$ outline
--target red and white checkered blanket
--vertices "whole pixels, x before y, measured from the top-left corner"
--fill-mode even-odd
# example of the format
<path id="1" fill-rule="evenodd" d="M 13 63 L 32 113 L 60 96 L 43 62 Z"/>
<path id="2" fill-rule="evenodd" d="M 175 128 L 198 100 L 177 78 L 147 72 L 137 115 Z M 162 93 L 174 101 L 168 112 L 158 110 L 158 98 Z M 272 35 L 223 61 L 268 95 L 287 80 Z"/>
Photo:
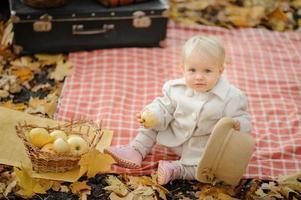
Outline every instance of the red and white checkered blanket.
<path id="1" fill-rule="evenodd" d="M 59 104 L 57 119 L 64 120 L 80 117 L 84 117 L 96 120 L 102 119 L 105 128 L 114 130 L 113 145 L 127 144 L 137 133 L 139 125 L 134 115 L 139 111 L 156 96 L 161 95 L 161 87 L 166 80 L 181 77 L 181 71 L 179 67 L 181 46 L 187 38 L 196 34 L 209 35 L 216 35 L 224 41 L 228 55 L 225 73 L 229 81 L 244 91 L 249 101 L 249 111 L 253 117 L 253 129 L 252 134 L 256 139 L 256 148 L 245 177 L 271 178 L 281 174 L 288 174 L 301 171 L 301 33 L 291 32 L 282 33 L 259 29 L 241 29 L 229 30 L 218 27 L 177 25 L 170 23 L 168 29 L 167 48 L 128 48 L 99 50 L 88 52 L 70 53 L 70 59 L 74 65 L 73 75 L 66 80 Z M 113 172 L 136 174 L 147 174 L 155 171 L 157 162 L 161 159 L 177 159 L 172 153 L 161 146 L 157 146 L 147 158 L 141 170 L 130 170 L 117 167 L 113 167 Z"/>

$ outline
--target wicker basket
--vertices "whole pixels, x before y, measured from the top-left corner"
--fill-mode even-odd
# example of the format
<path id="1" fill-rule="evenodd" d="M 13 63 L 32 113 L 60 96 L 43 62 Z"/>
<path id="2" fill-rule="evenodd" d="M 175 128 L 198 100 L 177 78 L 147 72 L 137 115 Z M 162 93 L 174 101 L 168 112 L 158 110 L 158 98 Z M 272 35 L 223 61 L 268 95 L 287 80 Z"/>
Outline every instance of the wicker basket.
<path id="1" fill-rule="evenodd" d="M 25 146 L 26 151 L 32 163 L 33 170 L 39 172 L 64 172 L 72 169 L 77 166 L 81 156 L 63 155 L 54 154 L 44 151 L 30 143 L 26 138 L 25 134 L 29 132 L 33 128 L 40 127 L 32 124 L 28 124 L 26 122 L 22 123 L 18 123 L 16 127 L 16 131 L 18 136 L 23 142 Z M 60 130 L 64 131 L 68 135 L 73 134 L 80 135 L 88 144 L 90 149 L 95 148 L 101 137 L 102 132 L 101 129 L 101 125 L 97 125 L 90 122 L 82 121 L 78 121 L 76 122 L 70 122 L 63 125 L 58 126 L 54 127 L 42 127 L 40 128 L 44 128 L 50 132 L 54 130 Z"/>
<path id="2" fill-rule="evenodd" d="M 36 8 L 52 8 L 59 7 L 65 5 L 73 0 L 22 0 L 23 3 L 29 6 Z"/>

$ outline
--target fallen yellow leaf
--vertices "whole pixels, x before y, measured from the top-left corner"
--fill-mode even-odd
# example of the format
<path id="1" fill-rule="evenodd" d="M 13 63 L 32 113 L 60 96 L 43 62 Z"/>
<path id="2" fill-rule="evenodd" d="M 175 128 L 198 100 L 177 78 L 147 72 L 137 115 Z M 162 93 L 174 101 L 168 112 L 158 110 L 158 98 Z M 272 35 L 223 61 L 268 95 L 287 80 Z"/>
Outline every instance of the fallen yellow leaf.
<path id="1" fill-rule="evenodd" d="M 32 72 L 29 68 L 25 67 L 14 67 L 16 68 L 12 68 L 12 74 L 16 76 L 20 82 L 23 82 L 21 83 L 32 80 L 34 76 Z"/>
<path id="2" fill-rule="evenodd" d="M 55 79 L 56 81 L 60 81 L 64 80 L 65 77 L 71 74 L 72 69 L 72 65 L 71 62 L 67 61 L 65 62 L 62 60 L 60 60 L 57 64 L 56 68 L 55 68 L 54 72 L 50 73 L 49 76 L 51 79 Z"/>
<path id="3" fill-rule="evenodd" d="M 91 190 L 91 186 L 87 185 L 87 181 L 79 182 L 78 181 L 73 183 L 70 186 L 72 193 L 75 194 L 79 195 L 83 192 L 81 191 L 89 190 L 89 191 Z"/>
<path id="4" fill-rule="evenodd" d="M 113 192 L 119 196 L 123 196 L 122 197 L 126 196 L 129 192 L 129 190 L 127 186 L 115 176 L 108 176 L 108 179 L 107 177 L 106 181 L 109 185 L 104 188 L 105 190 Z"/>
<path id="5" fill-rule="evenodd" d="M 24 67 L 32 71 L 38 71 L 36 70 L 40 69 L 41 65 L 39 62 L 34 62 L 32 58 L 33 57 L 27 56 L 23 56 L 9 63 L 11 64 L 13 68 L 24 68 Z"/>
<path id="6" fill-rule="evenodd" d="M 59 63 L 59 62 L 64 60 L 67 58 L 62 54 L 53 55 L 49 54 L 35 54 L 34 57 L 38 59 L 41 64 L 42 62 L 42 65 L 51 65 Z"/>
<path id="7" fill-rule="evenodd" d="M 44 194 L 49 189 L 47 185 L 44 189 L 44 187 L 40 185 L 38 180 L 33 178 L 32 177 L 29 169 L 22 167 L 19 169 L 16 167 L 14 167 L 14 170 L 17 178 L 17 182 L 21 189 L 17 193 L 22 196 L 25 197 L 31 197 L 35 194 L 37 193 Z"/>
<path id="8" fill-rule="evenodd" d="M 87 176 L 90 177 L 94 177 L 96 174 L 101 173 L 107 172 L 111 169 L 111 165 L 114 163 L 116 163 L 113 158 L 109 155 L 107 154 L 101 153 L 95 149 L 93 149 L 87 153 L 83 155 L 79 162 L 80 167 L 81 169 L 83 168 L 87 169 Z"/>

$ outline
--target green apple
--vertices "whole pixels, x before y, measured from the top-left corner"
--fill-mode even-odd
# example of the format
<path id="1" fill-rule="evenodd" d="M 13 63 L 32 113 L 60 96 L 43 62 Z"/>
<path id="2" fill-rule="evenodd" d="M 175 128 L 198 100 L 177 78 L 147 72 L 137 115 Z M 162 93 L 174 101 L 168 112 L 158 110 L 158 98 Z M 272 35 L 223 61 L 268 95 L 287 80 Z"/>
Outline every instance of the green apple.
<path id="1" fill-rule="evenodd" d="M 68 145 L 69 143 L 70 151 L 71 155 L 78 156 L 83 154 L 87 152 L 89 148 L 87 143 L 83 138 L 79 137 L 69 137 L 67 141 Z"/>
<path id="2" fill-rule="evenodd" d="M 54 141 L 53 146 L 53 150 L 58 153 L 61 154 L 65 154 L 69 152 L 70 150 L 69 144 L 63 139 L 62 138 L 58 138 Z"/>

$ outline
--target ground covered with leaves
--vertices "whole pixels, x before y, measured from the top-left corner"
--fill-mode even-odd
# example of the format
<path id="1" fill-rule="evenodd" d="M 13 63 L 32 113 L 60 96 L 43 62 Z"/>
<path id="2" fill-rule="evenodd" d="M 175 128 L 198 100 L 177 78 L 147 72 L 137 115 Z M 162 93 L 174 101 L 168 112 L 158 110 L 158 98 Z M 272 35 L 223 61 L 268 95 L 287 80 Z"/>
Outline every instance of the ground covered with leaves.
<path id="1" fill-rule="evenodd" d="M 243 179 L 238 186 L 234 188 L 224 185 L 216 185 L 202 184 L 195 181 L 176 180 L 164 186 L 157 185 L 156 175 L 135 177 L 135 176 L 107 174 L 89 174 L 82 177 L 76 182 L 71 183 L 31 178 L 29 172 L 21 168 L 14 168 L 10 166 L 0 165 L 0 199 L 34 199 L 61 200 L 85 199 L 140 200 L 165 199 L 173 200 L 180 199 L 219 199 L 223 200 L 240 199 L 293 199 L 301 199 L 301 174 L 297 174 L 278 178 L 274 180 Z M 72 72 L 72 65 L 68 62 L 67 55 L 53 55 L 39 54 L 21 57 L 14 54 L 11 45 L 13 37 L 12 26 L 8 23 L 0 22 L 0 105 L 9 108 L 44 117 L 53 118 L 57 104 L 65 78 Z M 177 21 L 184 23 L 198 23 L 212 25 L 217 25 L 230 28 L 235 27 L 263 27 L 274 30 L 283 31 L 300 29 L 301 1 L 297 0 L 292 1 L 250 0 L 219 0 L 171 0 L 171 17 Z"/>
<path id="2" fill-rule="evenodd" d="M 187 24 L 194 24 L 215 25 L 230 28 L 253 27 L 260 28 L 258 27 L 265 28 L 277 31 L 290 31 L 294 30 L 301 31 L 301 0 L 170 0 L 171 9 L 170 11 L 170 15 L 175 21 Z"/>

